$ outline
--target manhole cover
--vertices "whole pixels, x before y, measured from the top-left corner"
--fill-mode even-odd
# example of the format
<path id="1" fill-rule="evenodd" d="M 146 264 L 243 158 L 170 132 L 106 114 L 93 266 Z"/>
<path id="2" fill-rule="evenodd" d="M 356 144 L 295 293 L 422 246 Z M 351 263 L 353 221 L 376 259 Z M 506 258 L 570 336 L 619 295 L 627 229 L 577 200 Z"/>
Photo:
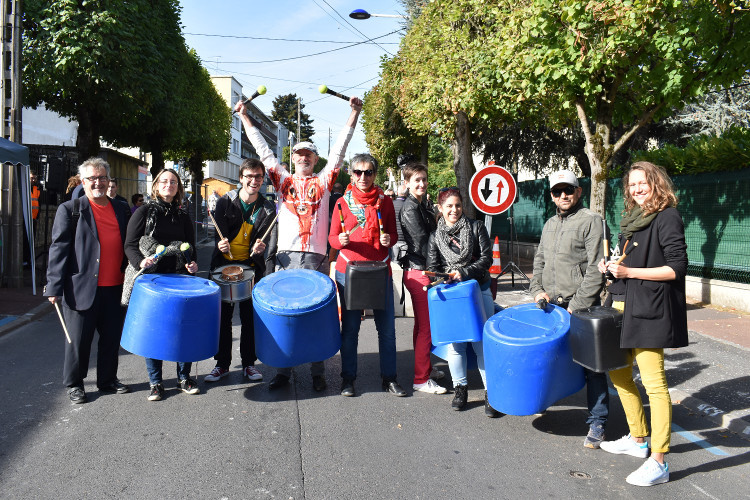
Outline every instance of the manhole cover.
<path id="1" fill-rule="evenodd" d="M 570 476 L 577 479 L 591 479 L 591 475 L 587 473 L 580 471 L 570 471 Z"/>

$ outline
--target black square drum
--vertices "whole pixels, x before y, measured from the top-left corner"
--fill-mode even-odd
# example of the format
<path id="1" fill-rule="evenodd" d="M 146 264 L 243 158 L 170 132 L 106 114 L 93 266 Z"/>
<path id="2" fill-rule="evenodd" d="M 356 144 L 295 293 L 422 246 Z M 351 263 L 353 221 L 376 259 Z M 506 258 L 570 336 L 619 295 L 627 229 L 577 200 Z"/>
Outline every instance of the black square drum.
<path id="1" fill-rule="evenodd" d="M 345 277 L 345 303 L 348 310 L 366 309 L 376 310 L 385 309 L 386 288 L 389 269 L 387 263 L 380 261 L 349 261 L 347 265 Z"/>
<path id="2" fill-rule="evenodd" d="M 627 350 L 620 348 L 620 342 L 623 314 L 612 307 L 594 306 L 589 308 L 579 309 L 573 312 L 570 319 L 570 344 L 573 361 L 580 365 L 593 371 L 601 373 L 628 366 Z"/>

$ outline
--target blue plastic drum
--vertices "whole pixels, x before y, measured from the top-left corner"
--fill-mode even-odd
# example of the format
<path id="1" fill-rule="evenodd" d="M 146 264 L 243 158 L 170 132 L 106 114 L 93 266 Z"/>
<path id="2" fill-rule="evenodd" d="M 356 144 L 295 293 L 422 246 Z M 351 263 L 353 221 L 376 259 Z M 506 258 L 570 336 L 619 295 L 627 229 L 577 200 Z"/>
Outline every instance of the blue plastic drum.
<path id="1" fill-rule="evenodd" d="M 259 360 L 268 365 L 275 367 L 291 367 L 310 362 L 326 360 L 338 352 L 341 346 L 341 339 L 335 287 L 334 282 L 327 276 L 316 271 L 304 269 L 292 269 L 274 273 L 263 278 L 256 284 L 253 290 L 254 321 L 256 352 Z"/>
<path id="2" fill-rule="evenodd" d="M 120 345 L 129 352 L 145 357 L 169 361 L 189 362 L 203 360 L 214 356 L 218 350 L 221 295 L 218 285 L 209 280 L 193 276 L 177 274 L 150 274 L 139 277 L 134 284 L 126 317 Z"/>
<path id="3" fill-rule="evenodd" d="M 569 342 L 569 329 L 570 315 L 565 309 L 549 304 L 545 310 L 541 310 L 534 304 L 524 304 L 506 309 L 494 315 L 485 324 L 483 345 L 489 403 L 498 411 L 512 415 L 529 415 L 542 412 L 555 402 L 579 391 L 585 384 L 583 368 L 572 360 Z"/>
<path id="4" fill-rule="evenodd" d="M 428 291 L 428 304 L 432 342 L 435 347 L 459 342 L 481 342 L 484 325 L 487 320 L 479 285 L 475 279 L 467 281 L 435 286 Z"/>

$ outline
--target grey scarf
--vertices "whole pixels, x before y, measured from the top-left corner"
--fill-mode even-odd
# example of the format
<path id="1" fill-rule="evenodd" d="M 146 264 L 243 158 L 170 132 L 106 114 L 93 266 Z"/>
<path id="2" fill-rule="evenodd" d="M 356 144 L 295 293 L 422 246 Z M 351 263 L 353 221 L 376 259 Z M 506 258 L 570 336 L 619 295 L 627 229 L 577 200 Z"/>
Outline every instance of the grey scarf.
<path id="1" fill-rule="evenodd" d="M 436 236 L 435 238 L 440 252 L 446 262 L 447 270 L 457 270 L 470 264 L 471 262 L 473 243 L 473 237 L 470 224 L 466 217 L 463 215 L 452 227 L 447 225 L 444 218 L 440 218 L 437 225 Z M 458 253 L 451 247 L 451 243 L 459 248 Z"/>
<path id="2" fill-rule="evenodd" d="M 140 270 L 129 263 L 126 269 L 121 300 L 121 305 L 128 306 L 136 276 Z M 141 254 L 149 256 L 154 254 L 159 243 L 150 235 L 143 235 L 139 241 L 139 249 Z M 167 246 L 163 256 L 172 255 L 176 256 L 178 269 L 182 267 L 187 263 L 180 249 L 183 242 L 179 241 L 173 241 Z M 148 268 L 144 269 L 143 273 L 154 273 L 157 268 L 156 264 Z"/>

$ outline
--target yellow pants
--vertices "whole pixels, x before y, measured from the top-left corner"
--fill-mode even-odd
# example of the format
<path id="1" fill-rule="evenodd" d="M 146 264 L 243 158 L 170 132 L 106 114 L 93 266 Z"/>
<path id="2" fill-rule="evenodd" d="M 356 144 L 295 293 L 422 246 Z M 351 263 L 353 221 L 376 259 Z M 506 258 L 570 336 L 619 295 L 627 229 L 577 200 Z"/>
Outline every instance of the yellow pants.
<path id="1" fill-rule="evenodd" d="M 637 363 L 643 384 L 649 399 L 651 416 L 651 452 L 665 453 L 669 451 L 671 435 L 672 407 L 671 399 L 668 389 L 664 366 L 664 352 L 662 348 L 652 349 L 635 348 L 630 350 L 628 366 L 617 370 L 610 371 L 609 376 L 618 393 L 625 412 L 631 436 L 636 437 L 645 437 L 649 435 L 645 412 L 639 391 L 633 379 L 632 372 L 633 358 Z M 623 311 L 624 302 L 613 302 L 613 308 Z"/>

